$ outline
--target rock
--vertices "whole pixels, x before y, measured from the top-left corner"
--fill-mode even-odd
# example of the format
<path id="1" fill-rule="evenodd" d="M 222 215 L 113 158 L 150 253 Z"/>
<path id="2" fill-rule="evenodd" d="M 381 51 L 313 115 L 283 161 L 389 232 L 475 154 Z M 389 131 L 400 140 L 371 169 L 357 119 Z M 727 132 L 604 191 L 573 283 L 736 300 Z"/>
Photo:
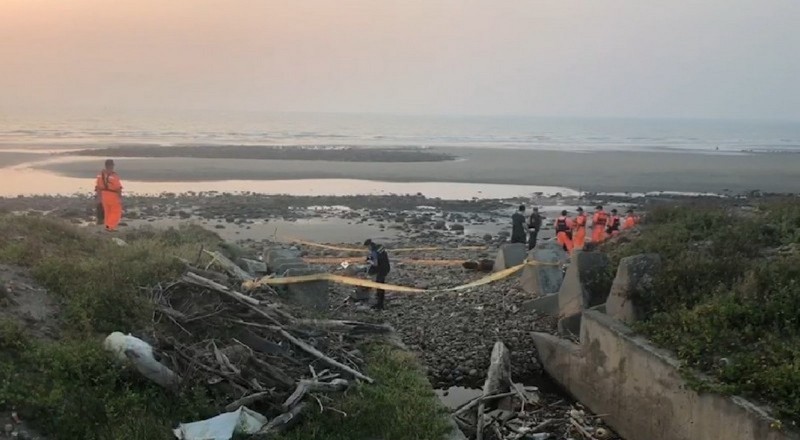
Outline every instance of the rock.
<path id="1" fill-rule="evenodd" d="M 494 239 L 493 238 L 492 234 L 488 234 L 488 233 L 483 236 L 483 240 L 486 242 L 490 242 Z"/>
<path id="2" fill-rule="evenodd" d="M 329 294 L 328 296 L 329 285 L 328 281 L 314 281 L 310 282 L 298 283 L 286 285 L 288 294 L 287 299 L 291 302 L 304 307 L 310 307 L 319 310 L 327 310 L 329 306 Z M 315 274 L 323 271 L 308 267 L 306 268 L 291 268 L 286 271 L 286 276 L 298 276 Z"/>
<path id="3" fill-rule="evenodd" d="M 446 226 L 446 225 L 445 221 L 438 221 L 434 223 L 433 228 L 435 230 L 444 230 Z"/>
<path id="4" fill-rule="evenodd" d="M 661 270 L 662 262 L 659 254 L 644 254 L 623 258 L 620 262 L 617 272 L 611 287 L 611 291 L 606 302 L 606 313 L 616 319 L 629 323 L 641 319 L 645 311 L 641 307 L 641 296 L 652 288 L 653 280 Z"/>
<path id="5" fill-rule="evenodd" d="M 465 230 L 465 226 L 462 224 L 453 224 L 449 227 L 451 231 L 462 232 Z"/>

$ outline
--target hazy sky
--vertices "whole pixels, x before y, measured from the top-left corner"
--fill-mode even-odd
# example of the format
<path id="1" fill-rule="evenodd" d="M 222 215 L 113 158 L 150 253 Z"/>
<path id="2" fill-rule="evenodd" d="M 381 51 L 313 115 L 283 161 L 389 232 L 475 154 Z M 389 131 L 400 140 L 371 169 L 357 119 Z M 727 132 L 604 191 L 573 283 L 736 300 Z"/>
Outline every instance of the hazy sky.
<path id="1" fill-rule="evenodd" d="M 0 0 L 0 108 L 3 112 L 72 109 L 193 109 L 582 116 L 642 116 L 800 119 L 800 0 L 173 0 Z"/>

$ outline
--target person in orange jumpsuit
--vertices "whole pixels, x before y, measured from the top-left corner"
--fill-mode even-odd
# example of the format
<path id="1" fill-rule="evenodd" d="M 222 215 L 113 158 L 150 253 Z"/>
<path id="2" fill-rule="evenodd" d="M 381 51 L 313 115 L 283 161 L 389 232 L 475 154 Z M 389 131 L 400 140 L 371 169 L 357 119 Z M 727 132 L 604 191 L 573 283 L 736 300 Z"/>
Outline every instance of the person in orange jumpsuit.
<path id="1" fill-rule="evenodd" d="M 97 195 L 103 206 L 105 229 L 110 232 L 116 231 L 122 216 L 122 202 L 121 198 L 122 186 L 121 181 L 118 174 L 114 171 L 115 165 L 113 160 L 109 159 L 105 161 L 105 167 L 97 176 L 95 189 Z"/>
<path id="2" fill-rule="evenodd" d="M 602 243 L 606 237 L 606 228 L 608 221 L 608 214 L 604 211 L 602 206 L 598 205 L 595 210 L 593 218 L 592 233 L 592 243 L 597 244 Z"/>
<path id="3" fill-rule="evenodd" d="M 614 236 L 619 235 L 620 231 L 621 224 L 621 220 L 616 209 L 612 209 L 607 228 L 606 230 L 607 236 Z"/>
<path id="4" fill-rule="evenodd" d="M 574 226 L 573 237 L 573 249 L 583 249 L 585 242 L 586 230 L 587 218 L 582 207 L 578 207 L 577 210 L 578 214 L 573 221 Z"/>
<path id="5" fill-rule="evenodd" d="M 625 230 L 632 229 L 638 222 L 638 220 L 634 213 L 633 209 L 628 209 L 626 217 L 622 225 L 622 229 Z"/>
<path id="6" fill-rule="evenodd" d="M 561 216 L 555 220 L 554 225 L 556 232 L 556 236 L 558 243 L 562 245 L 563 248 L 566 252 L 571 253 L 573 248 L 572 236 L 573 222 L 567 215 L 567 211 L 565 210 L 561 212 Z"/>

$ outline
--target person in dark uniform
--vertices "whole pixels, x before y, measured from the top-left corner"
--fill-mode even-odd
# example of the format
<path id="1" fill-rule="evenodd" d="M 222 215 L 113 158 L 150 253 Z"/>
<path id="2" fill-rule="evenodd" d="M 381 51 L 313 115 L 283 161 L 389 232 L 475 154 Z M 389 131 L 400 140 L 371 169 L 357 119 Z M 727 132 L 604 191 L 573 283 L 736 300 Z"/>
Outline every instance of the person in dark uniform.
<path id="1" fill-rule="evenodd" d="M 531 250 L 535 248 L 537 242 L 538 234 L 540 230 L 542 224 L 543 218 L 539 211 L 537 207 L 534 207 L 532 213 L 529 218 L 528 223 L 529 238 L 528 245 L 528 249 Z"/>
<path id="2" fill-rule="evenodd" d="M 520 243 L 525 244 L 527 240 L 526 227 L 526 221 L 524 213 L 525 213 L 525 206 L 520 204 L 518 211 L 512 215 L 512 226 L 511 243 Z"/>
<path id="3" fill-rule="evenodd" d="M 387 251 L 384 246 L 374 243 L 370 238 L 364 242 L 364 246 L 368 248 L 369 252 L 367 259 L 369 266 L 368 273 L 375 276 L 375 282 L 380 283 L 385 283 L 386 278 L 390 271 L 390 263 Z M 384 289 L 376 289 L 376 304 L 373 308 L 380 310 L 384 309 L 385 293 Z"/>

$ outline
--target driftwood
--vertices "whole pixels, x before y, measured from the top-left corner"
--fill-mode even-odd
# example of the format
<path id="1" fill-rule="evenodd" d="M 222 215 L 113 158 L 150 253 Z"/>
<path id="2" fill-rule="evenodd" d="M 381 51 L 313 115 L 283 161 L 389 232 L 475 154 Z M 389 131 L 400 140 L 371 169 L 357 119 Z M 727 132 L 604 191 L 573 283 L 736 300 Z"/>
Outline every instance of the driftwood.
<path id="1" fill-rule="evenodd" d="M 390 333 L 393 331 L 392 326 L 355 321 L 343 320 L 298 319 L 294 322 L 293 326 L 300 327 L 309 327 L 328 331 L 349 333 L 353 334 L 370 333 Z"/>
<path id="2" fill-rule="evenodd" d="M 301 380 L 298 384 L 295 390 L 281 406 L 284 411 L 288 411 L 300 402 L 307 393 L 316 392 L 335 392 L 345 390 L 349 385 L 349 381 L 342 379 L 335 379 L 330 382 L 321 382 L 313 380 Z"/>
<path id="3" fill-rule="evenodd" d="M 508 397 L 515 395 L 515 393 L 511 392 L 503 393 L 485 397 L 481 396 L 476 397 L 460 407 L 456 409 L 457 410 L 451 414 L 456 417 L 466 413 L 470 410 L 474 408 L 481 403 L 485 403 L 493 400 Z"/>
<path id="4" fill-rule="evenodd" d="M 497 341 L 493 348 L 490 359 L 490 365 L 487 371 L 487 378 L 484 384 L 482 393 L 483 397 L 506 392 L 510 389 L 511 383 L 511 370 L 510 353 L 502 341 Z M 476 440 L 482 440 L 485 422 L 484 418 L 485 404 L 482 399 L 478 406 Z"/>
<path id="5" fill-rule="evenodd" d="M 264 391 L 245 396 L 229 404 L 225 407 L 225 411 L 228 412 L 234 411 L 242 406 L 247 406 L 271 397 L 274 394 L 270 391 Z"/>
<path id="6" fill-rule="evenodd" d="M 260 302 L 256 299 L 240 293 L 225 286 L 191 272 L 189 272 L 182 277 L 185 282 L 209 288 L 232 298 L 246 305 L 256 312 L 269 320 L 275 324 L 280 325 L 280 321 L 274 316 L 259 307 Z"/>
<path id="7" fill-rule="evenodd" d="M 281 327 L 275 327 L 274 330 L 280 333 L 285 338 L 304 351 L 331 366 L 342 370 L 368 383 L 374 383 L 374 379 L 371 378 L 335 360 L 325 355 L 315 348 L 307 343 L 295 337 Z"/>
<path id="8" fill-rule="evenodd" d="M 256 434 L 255 433 L 256 438 L 268 438 L 268 437 L 285 431 L 289 429 L 301 420 L 302 413 L 308 408 L 308 404 L 306 402 L 302 402 L 294 407 L 290 410 L 274 418 Z"/>
<path id="9" fill-rule="evenodd" d="M 250 274 L 218 251 L 211 252 L 206 250 L 205 253 L 213 257 L 214 261 L 218 263 L 222 268 L 232 276 L 242 282 L 254 279 L 254 276 Z"/>

